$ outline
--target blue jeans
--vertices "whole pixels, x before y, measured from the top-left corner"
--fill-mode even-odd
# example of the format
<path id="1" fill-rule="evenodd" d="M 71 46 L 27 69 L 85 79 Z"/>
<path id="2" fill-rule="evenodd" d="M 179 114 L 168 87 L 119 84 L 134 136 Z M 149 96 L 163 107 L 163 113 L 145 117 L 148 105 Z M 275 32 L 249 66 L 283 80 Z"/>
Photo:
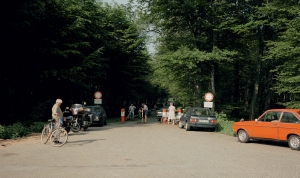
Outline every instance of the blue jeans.
<path id="1" fill-rule="evenodd" d="M 64 117 L 61 117 L 60 120 L 60 127 L 63 126 Z"/>

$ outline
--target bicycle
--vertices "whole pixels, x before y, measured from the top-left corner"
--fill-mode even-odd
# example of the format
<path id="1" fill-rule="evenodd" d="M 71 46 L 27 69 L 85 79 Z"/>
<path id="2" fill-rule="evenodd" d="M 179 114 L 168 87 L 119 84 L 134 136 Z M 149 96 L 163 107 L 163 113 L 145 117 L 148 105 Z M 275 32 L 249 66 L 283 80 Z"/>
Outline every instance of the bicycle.
<path id="1" fill-rule="evenodd" d="M 54 125 L 55 120 L 53 119 L 49 119 L 49 124 L 46 124 L 43 129 L 42 131 L 41 138 L 41 142 L 44 144 L 46 144 L 50 138 L 50 140 L 51 144 L 56 147 L 62 146 L 66 143 L 68 139 L 68 135 L 67 131 L 63 128 L 62 127 L 56 128 Z"/>
<path id="2" fill-rule="evenodd" d="M 130 120 L 133 119 L 134 121 L 134 116 L 133 112 L 128 111 L 130 112 L 129 113 L 127 117 L 126 116 L 126 120 Z"/>

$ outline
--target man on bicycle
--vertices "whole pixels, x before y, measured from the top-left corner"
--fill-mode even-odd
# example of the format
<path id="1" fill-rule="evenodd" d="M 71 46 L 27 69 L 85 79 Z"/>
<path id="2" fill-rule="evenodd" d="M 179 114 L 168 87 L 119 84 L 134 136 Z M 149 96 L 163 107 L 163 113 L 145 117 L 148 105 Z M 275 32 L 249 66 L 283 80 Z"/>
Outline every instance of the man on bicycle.
<path id="1" fill-rule="evenodd" d="M 62 126 L 64 118 L 63 115 L 62 111 L 60 107 L 60 106 L 62 102 L 62 100 L 61 99 L 57 99 L 55 104 L 53 105 L 52 110 L 52 118 L 55 119 L 55 127 L 58 128 L 61 126 Z M 59 135 L 59 132 L 58 133 Z"/>
<path id="2" fill-rule="evenodd" d="M 129 108 L 129 113 L 127 117 L 129 119 L 133 119 L 134 121 L 134 111 L 136 108 L 132 103 L 131 106 Z"/>

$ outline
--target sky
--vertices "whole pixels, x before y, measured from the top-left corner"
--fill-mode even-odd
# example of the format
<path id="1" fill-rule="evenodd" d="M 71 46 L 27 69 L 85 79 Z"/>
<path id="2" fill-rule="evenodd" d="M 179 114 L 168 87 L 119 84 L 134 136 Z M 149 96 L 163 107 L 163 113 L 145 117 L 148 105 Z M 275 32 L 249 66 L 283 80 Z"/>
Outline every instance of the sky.
<path id="1" fill-rule="evenodd" d="M 128 0 L 103 0 L 101 1 L 110 3 L 114 1 L 115 2 L 119 4 L 127 4 Z"/>

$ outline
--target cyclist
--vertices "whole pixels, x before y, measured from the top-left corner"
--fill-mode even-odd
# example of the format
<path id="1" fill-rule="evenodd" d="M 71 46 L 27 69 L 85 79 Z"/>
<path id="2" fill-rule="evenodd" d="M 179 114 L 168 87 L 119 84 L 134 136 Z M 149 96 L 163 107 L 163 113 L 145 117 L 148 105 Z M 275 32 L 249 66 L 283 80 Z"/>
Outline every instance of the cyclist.
<path id="1" fill-rule="evenodd" d="M 127 119 L 131 119 L 131 117 L 134 121 L 134 111 L 136 108 L 132 103 L 129 108 L 129 113 L 127 117 Z"/>

